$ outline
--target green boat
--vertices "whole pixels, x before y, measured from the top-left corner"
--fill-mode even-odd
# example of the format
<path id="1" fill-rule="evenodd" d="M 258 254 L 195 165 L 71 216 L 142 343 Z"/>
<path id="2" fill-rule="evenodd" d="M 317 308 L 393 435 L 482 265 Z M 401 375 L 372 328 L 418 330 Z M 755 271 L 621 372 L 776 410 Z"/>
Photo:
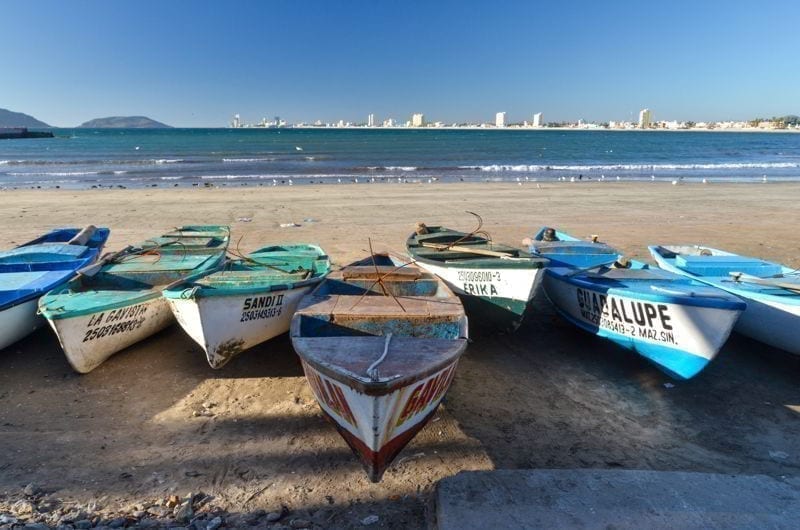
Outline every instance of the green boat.
<path id="1" fill-rule="evenodd" d="M 217 270 L 224 261 L 229 239 L 229 227 L 215 225 L 182 227 L 104 257 L 98 263 L 80 270 L 77 275 L 65 285 L 48 293 L 40 299 L 39 310 L 55 331 L 71 366 L 80 373 L 87 373 L 98 366 L 113 354 L 163 329 L 173 322 L 173 316 L 168 303 L 161 295 L 164 288 L 188 276 L 202 272 Z"/>
<path id="2" fill-rule="evenodd" d="M 239 259 L 228 261 L 220 271 L 204 272 L 173 285 L 163 292 L 179 324 L 204 350 L 211 368 L 220 368 L 241 352 L 288 331 L 292 317 L 301 299 L 323 280 L 330 270 L 330 259 L 318 245 L 298 243 L 267 246 Z"/>
<path id="3" fill-rule="evenodd" d="M 480 328 L 491 330 L 512 331 L 519 327 L 541 282 L 543 268 L 548 260 L 510 246 L 493 242 L 488 235 L 477 230 L 467 233 L 439 226 L 429 226 L 419 223 L 417 231 L 408 238 L 406 244 L 408 253 L 417 265 L 439 276 L 461 299 L 470 320 L 471 329 Z"/>

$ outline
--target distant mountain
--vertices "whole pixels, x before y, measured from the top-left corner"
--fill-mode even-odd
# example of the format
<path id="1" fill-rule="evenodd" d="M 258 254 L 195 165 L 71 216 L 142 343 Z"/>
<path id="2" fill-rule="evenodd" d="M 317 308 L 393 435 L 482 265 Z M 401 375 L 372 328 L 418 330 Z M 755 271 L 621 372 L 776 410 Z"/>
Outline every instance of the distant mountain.
<path id="1" fill-rule="evenodd" d="M 94 119 L 81 124 L 78 128 L 172 128 L 170 126 L 143 116 L 118 116 L 114 117 L 109 117 Z"/>
<path id="2" fill-rule="evenodd" d="M 51 126 L 29 115 L 0 108 L 0 127 L 17 127 L 40 128 L 50 128 Z"/>

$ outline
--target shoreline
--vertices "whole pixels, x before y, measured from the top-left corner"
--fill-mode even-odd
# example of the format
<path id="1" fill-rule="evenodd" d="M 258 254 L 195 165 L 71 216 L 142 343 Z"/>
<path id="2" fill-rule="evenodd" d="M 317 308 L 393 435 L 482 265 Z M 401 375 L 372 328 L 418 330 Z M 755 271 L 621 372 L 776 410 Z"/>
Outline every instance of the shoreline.
<path id="1" fill-rule="evenodd" d="M 586 185 L 597 184 L 605 186 L 616 185 L 697 185 L 708 186 L 731 185 L 743 186 L 785 184 L 800 184 L 800 176 L 769 176 L 765 174 L 761 177 L 669 176 L 638 177 L 613 175 L 599 177 L 593 173 L 575 175 L 577 169 L 565 175 L 542 178 L 533 178 L 526 175 L 515 177 L 489 177 L 481 178 L 386 175 L 370 177 L 368 173 L 348 176 L 314 176 L 292 175 L 253 177 L 232 175 L 228 176 L 174 177 L 154 177 L 150 179 L 120 180 L 106 184 L 95 181 L 88 181 L 84 183 L 64 181 L 38 184 L 0 185 L 0 192 L 31 191 L 76 191 L 177 189 L 183 191 L 197 189 L 271 188 L 318 187 L 327 189 L 348 186 L 406 186 L 463 185 L 472 186 L 513 185 L 540 189 L 544 186 Z M 406 171 L 405 175 L 413 175 L 414 171 Z"/>

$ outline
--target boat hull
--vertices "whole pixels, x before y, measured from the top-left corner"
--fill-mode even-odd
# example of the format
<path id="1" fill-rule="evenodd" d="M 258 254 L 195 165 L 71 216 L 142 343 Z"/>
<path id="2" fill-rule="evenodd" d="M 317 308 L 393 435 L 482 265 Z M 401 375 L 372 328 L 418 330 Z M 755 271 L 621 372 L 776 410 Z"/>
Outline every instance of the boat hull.
<path id="1" fill-rule="evenodd" d="M 713 281 L 705 277 L 689 273 L 681 268 L 674 265 L 671 260 L 667 260 L 656 251 L 654 246 L 650 248 L 651 254 L 660 268 L 704 283 L 723 290 L 744 300 L 747 306 L 734 327 L 735 331 L 756 340 L 796 355 L 800 355 L 800 336 L 797 331 L 800 326 L 800 303 L 786 303 L 786 296 L 759 295 L 744 289 L 730 288 L 736 283 Z"/>
<path id="2" fill-rule="evenodd" d="M 470 325 L 475 327 L 513 331 L 520 326 L 541 282 L 543 269 L 539 268 L 516 269 L 504 268 L 500 269 L 467 267 L 457 265 L 443 266 L 427 260 L 416 260 L 416 264 L 441 278 L 456 295 L 461 299 L 470 318 Z"/>
<path id="3" fill-rule="evenodd" d="M 543 282 L 545 293 L 562 316 L 578 327 L 637 352 L 671 376 L 681 379 L 689 379 L 701 371 L 716 355 L 728 337 L 741 311 L 728 308 L 652 301 L 621 293 L 609 293 L 602 288 L 594 289 L 572 283 L 560 275 L 547 273 Z"/>
<path id="4" fill-rule="evenodd" d="M 221 368 L 232 359 L 243 351 L 284 333 L 288 332 L 292 317 L 302 297 L 313 289 L 314 284 L 292 289 L 264 292 L 253 292 L 228 296 L 193 297 L 189 292 L 187 297 L 171 297 L 167 299 L 172 311 L 180 325 L 204 350 L 210 366 L 215 369 Z"/>
<path id="5" fill-rule="evenodd" d="M 87 314 L 73 317 L 48 319 L 49 323 L 55 332 L 71 366 L 79 373 L 88 373 L 101 364 L 114 354 L 133 344 L 140 341 L 169 326 L 175 320 L 166 300 L 159 296 L 147 300 L 106 311 Z"/>
<path id="6" fill-rule="evenodd" d="M 355 454 L 359 458 L 371 481 L 378 482 L 391 462 L 407 444 L 426 424 L 438 407 L 451 384 L 458 362 L 457 358 L 434 373 L 404 385 L 394 387 L 379 393 L 362 392 L 326 375 L 307 362 L 302 363 L 306 377 L 323 413 L 335 426 Z"/>
<path id="7" fill-rule="evenodd" d="M 15 305 L 0 312 L 0 351 L 25 337 L 43 325 L 43 318 L 37 314 L 38 302 L 38 298 Z"/>
<path id="8" fill-rule="evenodd" d="M 747 297 L 742 293 L 731 289 L 730 292 L 743 298 L 747 302 L 747 307 L 734 328 L 737 332 L 769 345 L 799 356 L 800 354 L 800 305 L 783 304 L 774 300 L 756 299 L 751 297 Z"/>

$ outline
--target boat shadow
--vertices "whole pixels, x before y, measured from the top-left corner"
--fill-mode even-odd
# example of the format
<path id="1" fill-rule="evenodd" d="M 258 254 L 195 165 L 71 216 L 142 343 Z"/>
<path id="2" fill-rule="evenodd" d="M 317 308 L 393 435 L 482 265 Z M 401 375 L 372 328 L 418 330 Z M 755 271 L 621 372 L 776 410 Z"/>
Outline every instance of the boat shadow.
<path id="1" fill-rule="evenodd" d="M 800 471 L 800 391 L 797 384 L 800 368 L 798 358 L 734 334 L 714 362 L 690 381 L 674 381 L 633 352 L 579 330 L 559 317 L 543 295 L 535 300 L 533 312 L 516 333 L 477 338 L 462 359 L 446 404 L 466 434 L 479 439 L 497 468 L 615 468 L 783 474 L 790 470 Z"/>

